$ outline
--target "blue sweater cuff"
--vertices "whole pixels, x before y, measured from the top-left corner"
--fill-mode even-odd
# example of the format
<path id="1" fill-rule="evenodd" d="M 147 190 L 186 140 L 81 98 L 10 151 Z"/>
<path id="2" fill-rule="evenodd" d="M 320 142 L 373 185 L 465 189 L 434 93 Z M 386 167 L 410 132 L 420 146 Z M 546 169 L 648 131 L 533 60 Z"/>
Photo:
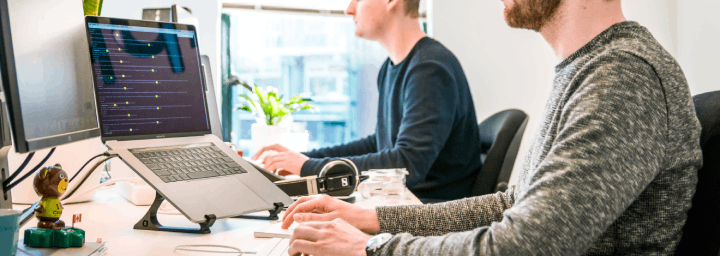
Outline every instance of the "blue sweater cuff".
<path id="1" fill-rule="evenodd" d="M 303 165 L 300 172 L 300 176 L 303 177 L 315 175 L 317 175 L 324 166 L 331 159 L 327 158 L 323 158 L 319 159 L 309 158 Z"/>

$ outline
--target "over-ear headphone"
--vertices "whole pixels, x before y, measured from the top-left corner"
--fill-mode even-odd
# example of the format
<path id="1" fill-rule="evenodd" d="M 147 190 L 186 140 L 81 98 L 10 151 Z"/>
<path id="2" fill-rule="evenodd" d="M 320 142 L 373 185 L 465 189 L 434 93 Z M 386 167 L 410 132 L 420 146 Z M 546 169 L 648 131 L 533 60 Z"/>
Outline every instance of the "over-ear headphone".
<path id="1" fill-rule="evenodd" d="M 324 166 L 318 175 L 317 182 L 319 187 L 318 192 L 322 194 L 327 194 L 331 196 L 348 196 L 354 192 L 359 184 L 359 172 L 353 162 L 347 159 L 339 159 L 330 162 Z M 324 190 L 319 189 L 324 186 Z"/>
<path id="2" fill-rule="evenodd" d="M 272 181 L 282 190 L 290 196 L 300 196 L 320 194 L 326 194 L 332 196 L 350 196 L 356 189 L 360 181 L 360 177 L 359 172 L 353 162 L 347 159 L 337 159 L 328 163 L 322 168 L 317 176 L 303 177 L 298 179 L 286 180 L 253 164 L 254 167 L 261 171 L 262 174 Z"/>

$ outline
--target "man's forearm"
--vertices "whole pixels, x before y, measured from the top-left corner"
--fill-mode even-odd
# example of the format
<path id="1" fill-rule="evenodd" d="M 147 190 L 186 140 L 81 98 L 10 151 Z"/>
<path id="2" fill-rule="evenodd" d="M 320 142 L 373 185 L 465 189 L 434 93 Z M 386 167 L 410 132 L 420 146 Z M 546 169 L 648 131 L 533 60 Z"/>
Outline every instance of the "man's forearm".
<path id="1" fill-rule="evenodd" d="M 312 158 L 344 157 L 363 155 L 365 154 L 377 152 L 377 146 L 375 133 L 364 138 L 344 144 L 336 146 L 323 148 L 318 149 L 302 153 L 306 156 Z"/>
<path id="2" fill-rule="evenodd" d="M 514 186 L 505 191 L 478 197 L 474 197 L 442 203 L 412 206 L 400 206 L 378 207 L 377 214 L 381 231 L 394 234 L 403 233 L 408 233 L 419 236 L 429 236 L 445 234 L 451 232 L 461 232 L 488 225 L 494 221 L 500 221 L 503 217 L 503 211 L 511 207 L 514 202 Z"/>

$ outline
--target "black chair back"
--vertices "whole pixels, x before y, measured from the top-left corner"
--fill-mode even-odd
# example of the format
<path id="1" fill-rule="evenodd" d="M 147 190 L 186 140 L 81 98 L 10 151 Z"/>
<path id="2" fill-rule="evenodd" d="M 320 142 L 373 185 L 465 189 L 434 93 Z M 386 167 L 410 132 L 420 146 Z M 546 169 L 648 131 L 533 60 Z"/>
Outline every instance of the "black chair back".
<path id="1" fill-rule="evenodd" d="M 477 177 L 472 191 L 470 196 L 477 196 L 506 190 L 523 135 L 527 125 L 528 117 L 526 113 L 520 110 L 514 109 L 510 109 L 499 112 L 488 118 L 479 124 L 480 139 L 482 148 L 481 159 L 483 163 L 482 167 L 477 171 Z"/>
<path id="2" fill-rule="evenodd" d="M 683 230 L 683 235 L 674 255 L 719 255 L 720 249 L 720 91 L 715 91 L 698 95 L 693 97 L 698 118 L 701 124 L 702 129 L 700 142 L 703 154 L 703 166 L 698 172 L 698 182 L 696 192 L 692 200 L 692 206 L 688 213 L 688 218 Z"/>

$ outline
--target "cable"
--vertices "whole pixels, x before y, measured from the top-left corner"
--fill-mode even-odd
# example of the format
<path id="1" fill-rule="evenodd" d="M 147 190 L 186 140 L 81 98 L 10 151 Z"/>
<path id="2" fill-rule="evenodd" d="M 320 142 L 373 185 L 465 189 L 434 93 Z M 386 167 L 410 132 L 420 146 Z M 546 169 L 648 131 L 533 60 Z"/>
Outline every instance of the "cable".
<path id="1" fill-rule="evenodd" d="M 200 244 L 196 245 L 180 245 L 175 247 L 173 252 L 177 254 L 177 251 L 190 251 L 197 252 L 220 253 L 230 253 L 242 255 L 247 254 L 255 254 L 258 252 L 248 251 L 243 251 L 238 248 L 230 246 L 220 245 L 209 245 Z M 235 251 L 224 251 L 213 250 L 191 249 L 194 248 L 205 248 L 203 247 L 212 248 L 220 248 L 229 249 Z"/>
<path id="2" fill-rule="evenodd" d="M 106 165 L 104 169 L 105 173 L 106 173 L 108 177 L 107 181 L 108 180 L 112 179 L 112 177 L 108 169 L 107 164 L 106 162 Z"/>
<path id="3" fill-rule="evenodd" d="M 112 185 L 118 182 L 121 182 L 126 181 L 132 183 L 140 183 L 141 179 L 136 177 L 132 177 L 130 178 L 116 179 L 107 181 L 96 186 L 86 190 L 75 195 L 77 197 L 81 196 L 85 194 L 90 193 L 96 190 L 98 190 L 104 187 Z M 62 200 L 62 203 L 65 203 L 65 201 L 73 199 L 68 197 Z"/>
<path id="4" fill-rule="evenodd" d="M 29 172 L 23 176 L 18 180 L 14 182 L 10 185 L 5 188 L 5 191 L 8 191 L 26 179 L 32 174 L 39 168 L 44 165 L 46 161 L 50 158 L 54 152 L 56 148 L 52 148 L 46 157 L 39 163 Z"/>
<path id="5" fill-rule="evenodd" d="M 68 183 L 73 181 L 80 172 L 93 160 L 99 157 L 104 155 L 108 156 L 110 155 L 106 152 L 99 154 L 93 157 L 86 162 L 70 179 Z"/>
<path id="6" fill-rule="evenodd" d="M 8 177 L 3 183 L 3 187 L 6 187 L 16 176 L 20 174 L 23 169 L 25 168 L 32 158 L 34 156 L 35 152 L 33 152 L 29 154 L 24 161 L 13 174 Z"/>
<path id="7" fill-rule="evenodd" d="M 83 183 L 87 180 L 92 172 L 100 165 L 106 161 L 118 156 L 120 155 L 111 155 L 100 161 L 96 162 L 96 164 L 87 172 L 83 178 L 72 190 L 65 194 L 64 195 L 61 199 L 62 200 L 63 200 L 70 197 L 71 196 L 77 191 L 79 187 L 81 187 Z M 81 168 L 78 172 L 78 173 L 82 171 L 82 169 Z"/>

